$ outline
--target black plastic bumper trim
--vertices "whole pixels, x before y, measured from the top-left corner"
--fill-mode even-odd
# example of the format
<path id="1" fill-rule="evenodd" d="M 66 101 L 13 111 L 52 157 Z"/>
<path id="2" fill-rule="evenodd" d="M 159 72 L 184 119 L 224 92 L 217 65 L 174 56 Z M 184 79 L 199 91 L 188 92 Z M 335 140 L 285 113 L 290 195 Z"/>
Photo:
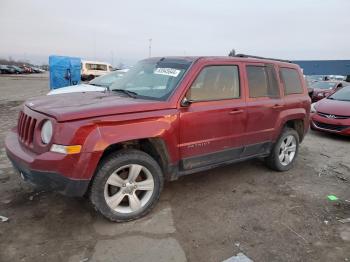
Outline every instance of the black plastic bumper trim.
<path id="1" fill-rule="evenodd" d="M 14 167 L 14 168 L 18 170 L 22 176 L 24 180 L 29 182 L 46 190 L 56 191 L 64 195 L 69 196 L 79 197 L 84 195 L 88 188 L 90 180 L 76 180 L 70 179 L 61 175 L 57 173 L 40 171 L 36 170 L 32 170 L 18 163 L 12 159 L 8 156 Z"/>

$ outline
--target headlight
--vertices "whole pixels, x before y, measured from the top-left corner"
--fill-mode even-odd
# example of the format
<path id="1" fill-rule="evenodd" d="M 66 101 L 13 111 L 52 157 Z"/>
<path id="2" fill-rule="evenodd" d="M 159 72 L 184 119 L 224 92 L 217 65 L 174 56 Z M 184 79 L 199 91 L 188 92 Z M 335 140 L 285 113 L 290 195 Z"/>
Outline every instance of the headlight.
<path id="1" fill-rule="evenodd" d="M 52 124 L 50 120 L 46 120 L 42 127 L 41 132 L 41 137 L 42 141 L 44 144 L 48 144 L 51 140 L 53 132 L 53 129 Z"/>
<path id="2" fill-rule="evenodd" d="M 312 103 L 311 106 L 311 113 L 316 113 L 317 111 L 315 105 L 317 103 Z"/>

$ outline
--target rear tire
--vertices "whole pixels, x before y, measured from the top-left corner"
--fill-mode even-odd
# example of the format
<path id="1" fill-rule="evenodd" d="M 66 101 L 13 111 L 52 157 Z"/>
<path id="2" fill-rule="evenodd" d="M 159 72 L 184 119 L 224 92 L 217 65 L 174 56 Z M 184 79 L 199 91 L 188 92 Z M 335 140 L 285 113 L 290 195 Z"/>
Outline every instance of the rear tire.
<path id="1" fill-rule="evenodd" d="M 90 194 L 90 200 L 95 209 L 108 219 L 115 222 L 124 222 L 134 220 L 144 216 L 149 213 L 158 201 L 163 187 L 163 177 L 162 172 L 157 162 L 150 156 L 142 151 L 131 149 L 126 149 L 112 154 L 105 158 L 99 166 L 91 187 Z"/>
<path id="2" fill-rule="evenodd" d="M 272 169 L 280 172 L 290 170 L 293 166 L 296 158 L 298 154 L 299 144 L 299 136 L 297 132 L 293 129 L 289 128 L 284 128 L 278 140 L 274 145 L 272 150 L 269 156 L 265 160 L 265 164 Z"/>

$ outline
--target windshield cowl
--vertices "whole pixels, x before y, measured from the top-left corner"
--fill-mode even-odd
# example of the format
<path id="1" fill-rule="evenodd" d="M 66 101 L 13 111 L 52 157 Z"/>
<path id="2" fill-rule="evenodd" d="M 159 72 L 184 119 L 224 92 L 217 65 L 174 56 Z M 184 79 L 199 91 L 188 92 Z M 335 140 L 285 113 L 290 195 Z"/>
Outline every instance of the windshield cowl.
<path id="1" fill-rule="evenodd" d="M 135 92 L 124 89 L 112 89 L 111 91 L 117 92 L 121 92 L 121 93 L 125 94 L 130 97 L 135 98 L 139 95 Z"/>

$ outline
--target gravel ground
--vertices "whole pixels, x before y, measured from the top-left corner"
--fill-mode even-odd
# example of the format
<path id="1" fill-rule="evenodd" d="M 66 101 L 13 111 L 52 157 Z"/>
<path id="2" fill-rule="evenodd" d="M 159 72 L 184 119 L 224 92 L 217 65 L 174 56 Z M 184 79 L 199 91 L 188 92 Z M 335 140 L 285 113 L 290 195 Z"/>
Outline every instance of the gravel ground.
<path id="1" fill-rule="evenodd" d="M 193 261 L 222 261 L 241 252 L 255 261 L 350 261 L 350 223 L 342 223 L 338 220 L 350 217 L 350 138 L 342 137 L 310 131 L 301 146 L 300 153 L 294 169 L 284 173 L 276 173 L 266 168 L 261 161 L 255 160 L 228 166 L 184 177 L 174 182 L 166 184 L 159 203 L 150 215 L 137 221 L 121 224 L 110 223 L 94 212 L 85 199 L 63 197 L 57 193 L 37 191 L 22 181 L 12 168 L 6 156 L 4 148 L 4 139 L 7 131 L 15 125 L 21 103 L 27 98 L 48 93 L 48 82 L 47 75 L 31 75 L 29 76 L 0 76 L 0 215 L 10 218 L 7 222 L 0 223 L 0 261 Z M 326 199 L 329 194 L 335 194 L 340 200 L 333 202 Z"/>

